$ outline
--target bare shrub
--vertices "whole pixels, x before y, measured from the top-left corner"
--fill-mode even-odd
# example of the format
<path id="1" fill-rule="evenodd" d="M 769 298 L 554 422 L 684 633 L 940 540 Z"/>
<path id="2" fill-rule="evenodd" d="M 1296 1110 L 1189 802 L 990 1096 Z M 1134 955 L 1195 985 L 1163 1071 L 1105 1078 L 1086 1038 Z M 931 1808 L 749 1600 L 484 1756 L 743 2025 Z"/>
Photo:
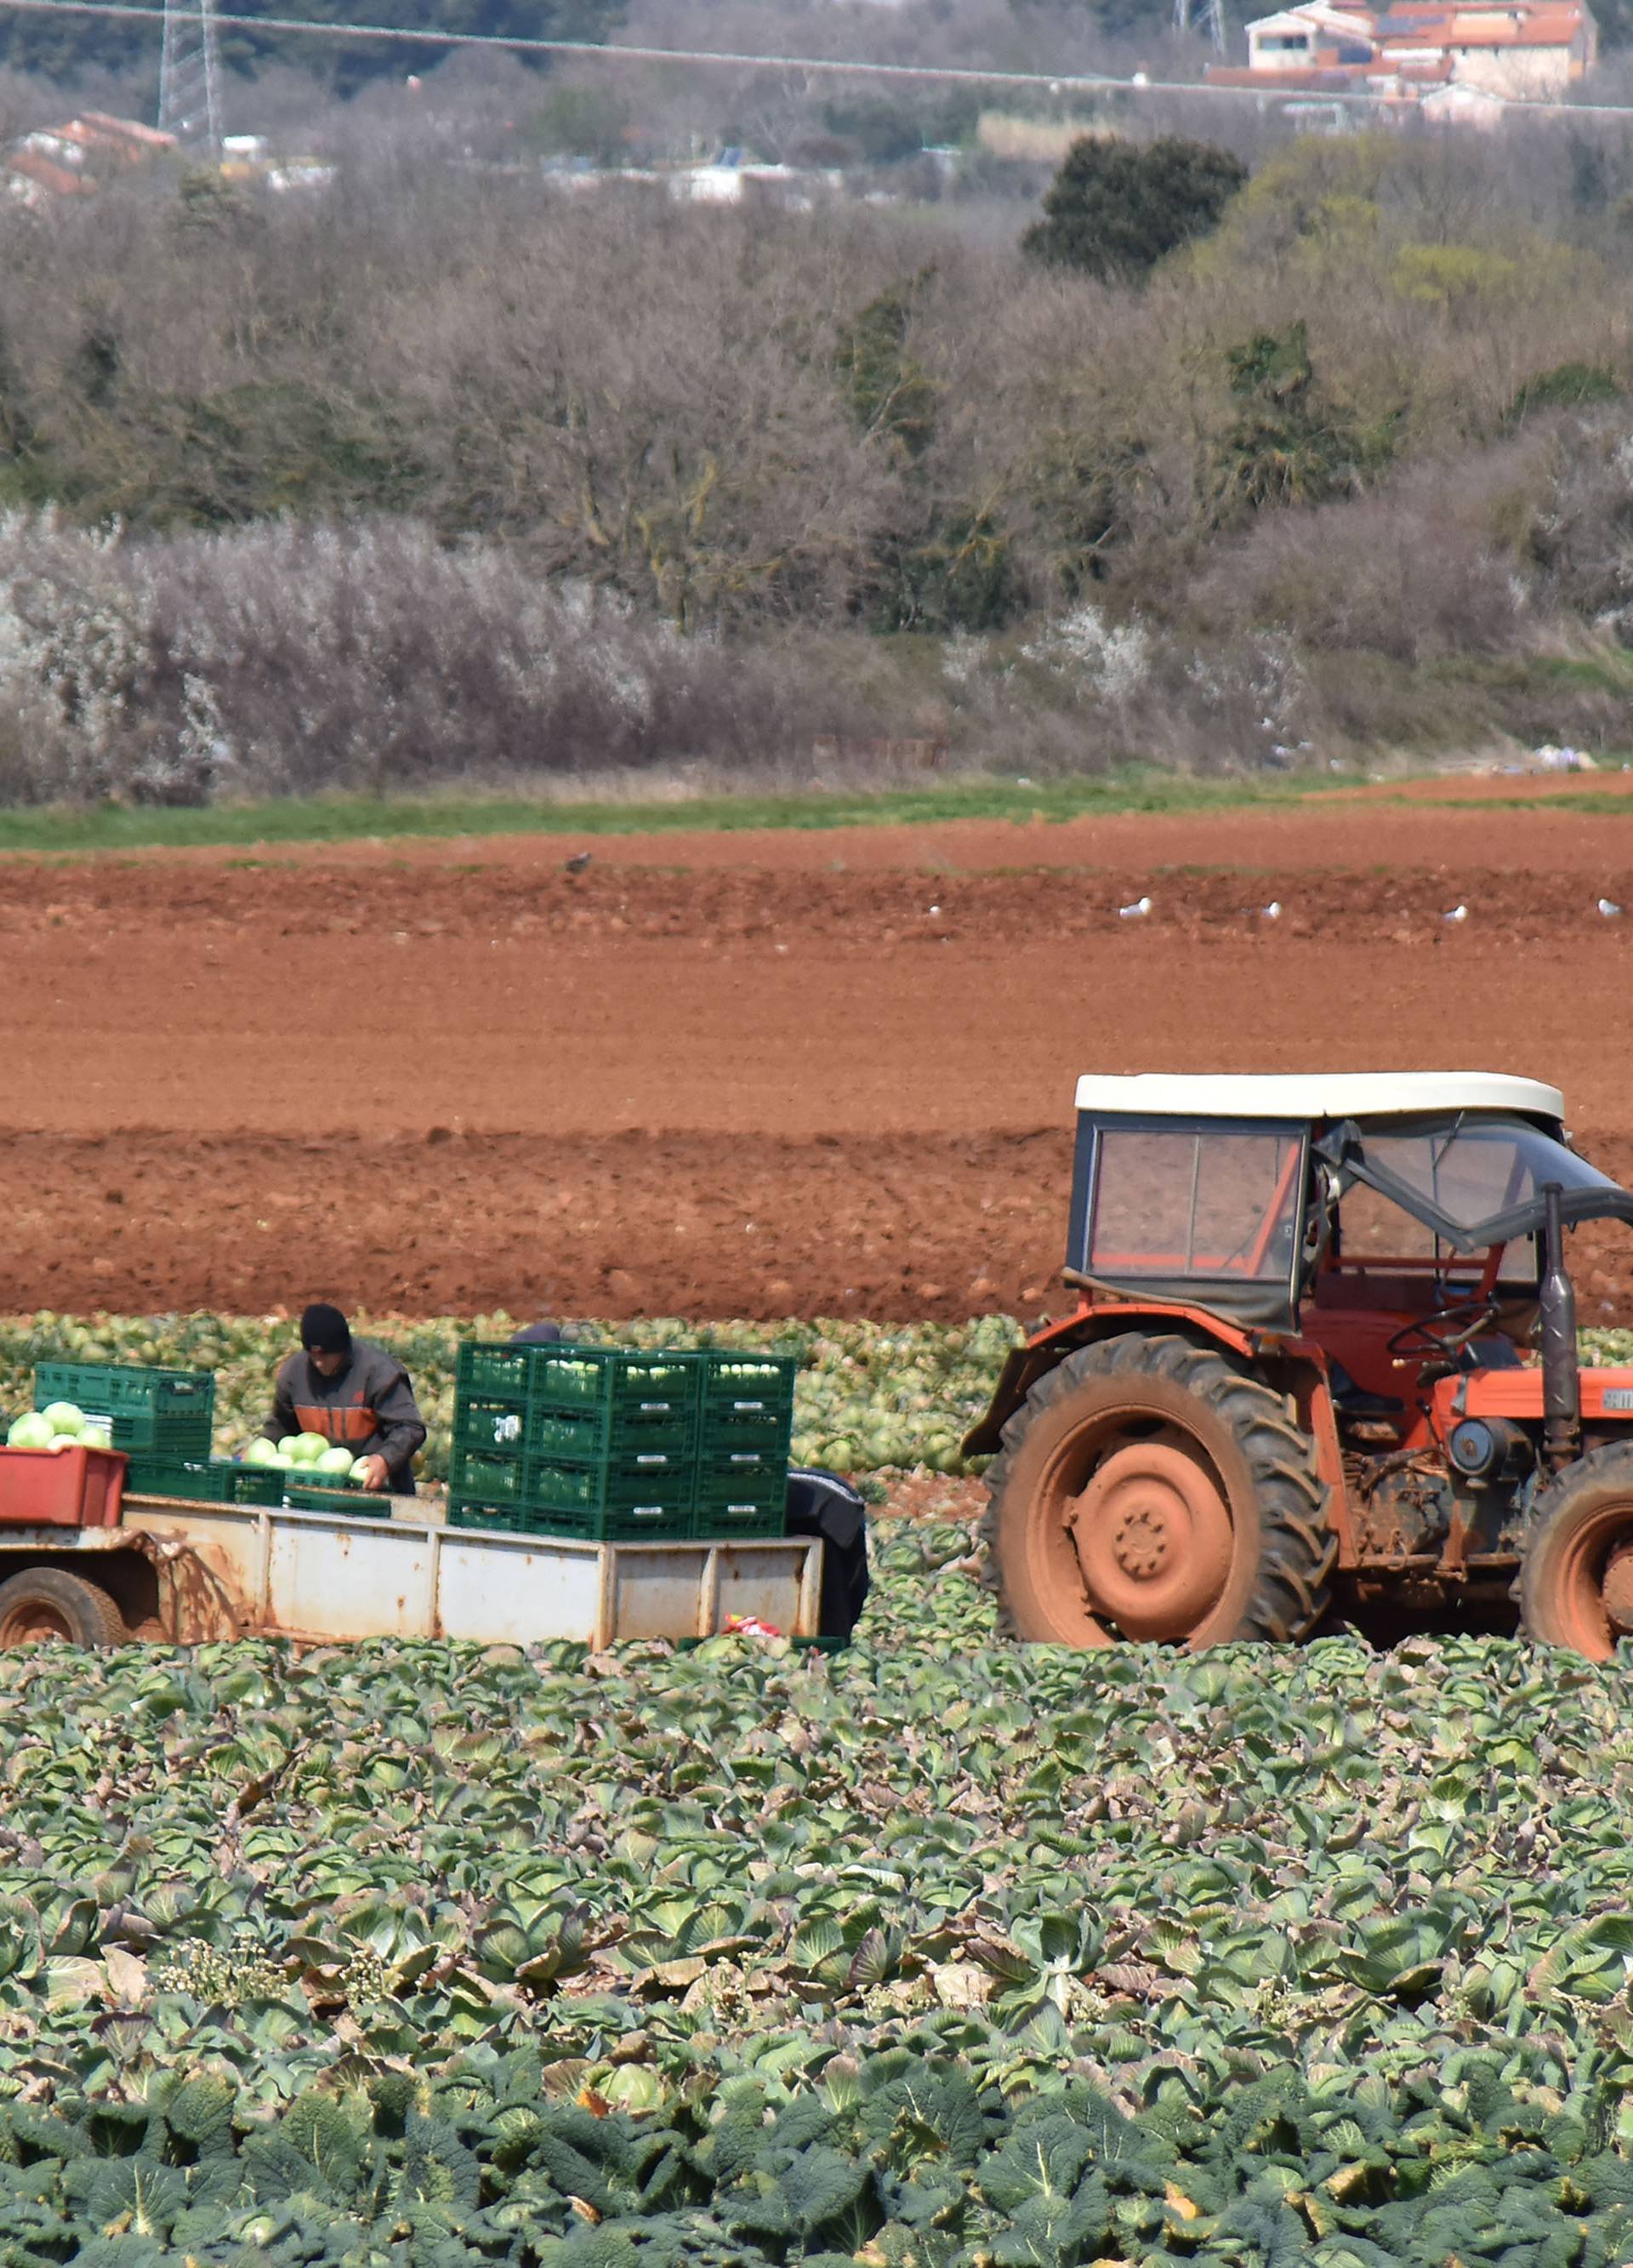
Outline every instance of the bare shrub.
<path id="1" fill-rule="evenodd" d="M 1272 630 L 1315 650 L 1372 652 L 1410 665 L 1448 652 L 1494 653 L 1511 643 L 1527 618 L 1527 586 L 1512 548 L 1504 547 L 1492 524 L 1494 477 L 1502 468 L 1489 460 L 1472 480 L 1466 468 L 1395 482 L 1386 490 L 1306 511 L 1264 515 L 1241 540 L 1217 549 L 1191 593 L 1197 613 L 1221 627 Z M 1525 468 L 1517 463 L 1507 468 L 1518 479 Z"/>
<path id="2" fill-rule="evenodd" d="M 1542 569 L 1548 594 L 1562 615 L 1585 620 L 1623 645 L 1633 644 L 1633 418 L 1623 408 L 1582 417 L 1556 417 L 1547 440 L 1548 488 L 1527 532 L 1530 549 Z"/>

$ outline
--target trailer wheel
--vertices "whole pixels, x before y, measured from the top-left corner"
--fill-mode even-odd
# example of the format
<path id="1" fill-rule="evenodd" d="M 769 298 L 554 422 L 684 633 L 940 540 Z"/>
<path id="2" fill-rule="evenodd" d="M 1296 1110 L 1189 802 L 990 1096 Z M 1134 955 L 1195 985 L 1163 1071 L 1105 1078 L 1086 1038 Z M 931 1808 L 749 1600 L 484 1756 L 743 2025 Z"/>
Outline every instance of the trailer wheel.
<path id="1" fill-rule="evenodd" d="M 117 1606 L 107 1594 L 83 1578 L 57 1568 L 38 1566 L 18 1573 L 0 1583 L 0 1647 L 61 1641 L 87 1648 L 107 1647 L 126 1642 L 129 1634 Z"/>
<path id="2" fill-rule="evenodd" d="M 988 1581 L 1000 1591 L 1000 1629 L 1020 1638 L 1090 1647 L 1125 1639 L 1206 1646 L 1234 1639 L 1295 1639 L 1307 1635 L 1325 1610 L 1336 1547 L 1312 1440 L 1287 1417 L 1284 1398 L 1213 1351 L 1175 1336 L 1129 1333 L 1077 1350 L 1039 1381 L 1004 1427 L 1004 1449 L 989 1471 Z"/>
<path id="3" fill-rule="evenodd" d="M 1597 1448 L 1565 1467 L 1536 1499 L 1518 1584 L 1523 1628 L 1534 1640 L 1570 1648 L 1593 1660 L 1608 1660 L 1620 1638 L 1633 1635 L 1633 1446 L 1615 1445 Z"/>

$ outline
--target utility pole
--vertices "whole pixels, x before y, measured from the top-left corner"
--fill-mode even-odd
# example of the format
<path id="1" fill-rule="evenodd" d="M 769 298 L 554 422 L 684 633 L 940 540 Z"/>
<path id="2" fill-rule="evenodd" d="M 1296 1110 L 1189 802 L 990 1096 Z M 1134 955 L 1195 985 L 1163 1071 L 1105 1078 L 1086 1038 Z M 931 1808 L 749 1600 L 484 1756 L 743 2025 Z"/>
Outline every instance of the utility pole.
<path id="1" fill-rule="evenodd" d="M 1191 0 L 1173 0 L 1173 28 L 1182 33 L 1197 31 L 1208 38 L 1216 53 L 1224 54 L 1225 46 L 1223 0 L 1203 0 L 1194 8 Z"/>
<path id="2" fill-rule="evenodd" d="M 219 69 L 214 0 L 164 0 L 163 36 L 158 127 L 175 136 L 180 144 L 203 145 L 212 157 L 219 157 L 222 144 L 218 88 Z"/>

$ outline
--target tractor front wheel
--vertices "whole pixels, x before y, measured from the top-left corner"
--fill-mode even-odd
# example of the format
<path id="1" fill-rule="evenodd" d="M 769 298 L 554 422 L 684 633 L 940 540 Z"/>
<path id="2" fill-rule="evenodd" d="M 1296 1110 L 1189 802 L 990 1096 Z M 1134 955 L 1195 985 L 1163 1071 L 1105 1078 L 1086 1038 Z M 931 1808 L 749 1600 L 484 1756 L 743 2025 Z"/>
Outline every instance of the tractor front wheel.
<path id="1" fill-rule="evenodd" d="M 1617 1445 L 1595 1449 L 1565 1467 L 1535 1501 L 1518 1587 L 1522 1620 L 1528 1636 L 1543 1643 L 1569 1647 L 1595 1661 L 1610 1658 L 1620 1638 L 1633 1636 L 1633 1446 Z"/>
<path id="2" fill-rule="evenodd" d="M 1128 1638 L 1205 1646 L 1237 1638 L 1294 1639 L 1306 1635 L 1325 1611 L 1335 1547 L 1312 1441 L 1288 1416 L 1284 1399 L 1213 1351 L 1177 1336 L 1128 1333 L 1074 1351 L 1039 1381 L 1004 1429 L 1004 1449 L 989 1471 L 988 1579 L 1000 1592 L 1000 1626 L 1020 1638 L 1091 1647 Z"/>

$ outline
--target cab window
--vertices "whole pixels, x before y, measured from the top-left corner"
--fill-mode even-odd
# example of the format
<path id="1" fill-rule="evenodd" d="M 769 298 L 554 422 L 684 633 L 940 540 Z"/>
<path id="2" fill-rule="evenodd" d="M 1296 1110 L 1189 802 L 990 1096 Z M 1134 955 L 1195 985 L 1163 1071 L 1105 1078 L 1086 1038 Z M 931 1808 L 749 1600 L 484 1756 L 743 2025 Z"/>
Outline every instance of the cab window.
<path id="1" fill-rule="evenodd" d="M 1301 1129 L 1187 1127 L 1168 1123 L 1159 1127 L 1103 1127 L 1099 1134 L 1089 1245 L 1089 1272 L 1111 1279 L 1189 1278 L 1288 1281 L 1298 1240 L 1303 1147 Z"/>

